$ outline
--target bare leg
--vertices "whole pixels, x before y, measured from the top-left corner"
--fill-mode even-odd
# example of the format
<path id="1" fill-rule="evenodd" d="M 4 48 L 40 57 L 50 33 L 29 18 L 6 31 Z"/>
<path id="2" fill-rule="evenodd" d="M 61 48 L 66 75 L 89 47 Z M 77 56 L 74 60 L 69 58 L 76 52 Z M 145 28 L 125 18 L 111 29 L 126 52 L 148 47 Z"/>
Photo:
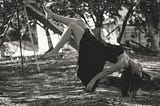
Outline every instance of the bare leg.
<path id="1" fill-rule="evenodd" d="M 51 56 L 55 56 L 58 52 L 64 45 L 67 41 L 68 42 L 71 37 L 72 34 L 73 36 L 73 37 L 77 45 L 77 47 L 79 47 L 79 44 L 84 32 L 84 29 L 80 27 L 80 26 L 75 23 L 71 22 L 68 27 L 62 35 L 62 38 L 61 39 L 53 50 L 45 54 L 45 56 L 42 56 L 46 58 L 47 58 Z M 76 49 L 78 50 L 79 48 Z"/>
<path id="2" fill-rule="evenodd" d="M 120 55 L 119 58 L 118 62 L 112 66 L 112 67 L 107 70 L 109 71 L 105 71 L 105 70 L 97 74 L 88 84 L 86 88 L 87 91 L 92 91 L 92 89 L 96 81 L 99 80 L 107 75 L 108 75 L 120 69 L 124 68 L 128 66 L 129 57 L 124 53 L 125 54 Z"/>
<path id="3" fill-rule="evenodd" d="M 51 17 L 53 20 L 60 22 L 64 24 L 68 25 L 72 22 L 77 23 L 80 27 L 85 28 L 87 28 L 87 26 L 83 20 L 79 18 L 71 18 L 56 14 L 57 13 L 54 13 L 49 9 L 44 6 L 43 7 L 43 8 L 47 14 L 47 16 Z"/>
<path id="4" fill-rule="evenodd" d="M 65 17 L 54 13 L 49 9 L 47 7 L 43 6 L 43 8 L 48 14 L 50 16 L 56 21 L 58 21 L 64 24 L 68 25 L 72 22 L 75 22 L 76 20 L 77 19 Z"/>

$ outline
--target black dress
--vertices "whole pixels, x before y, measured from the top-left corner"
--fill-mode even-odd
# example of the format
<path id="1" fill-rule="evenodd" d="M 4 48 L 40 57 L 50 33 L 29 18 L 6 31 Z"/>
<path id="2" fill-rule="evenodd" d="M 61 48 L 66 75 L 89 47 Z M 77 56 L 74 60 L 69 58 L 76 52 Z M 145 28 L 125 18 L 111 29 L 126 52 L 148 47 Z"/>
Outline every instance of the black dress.
<path id="1" fill-rule="evenodd" d="M 116 63 L 117 61 L 117 57 L 124 52 L 122 47 L 121 46 L 113 45 L 105 43 L 105 44 L 99 41 L 91 34 L 89 29 L 85 29 L 84 35 L 83 36 L 80 42 L 79 52 L 78 65 L 79 66 L 78 68 L 77 75 L 85 86 L 87 86 L 87 85 L 93 77 L 97 74 L 102 71 L 105 64 L 105 61 L 108 61 L 112 63 Z M 93 88 L 93 90 L 94 90 L 98 84 L 98 80 Z"/>

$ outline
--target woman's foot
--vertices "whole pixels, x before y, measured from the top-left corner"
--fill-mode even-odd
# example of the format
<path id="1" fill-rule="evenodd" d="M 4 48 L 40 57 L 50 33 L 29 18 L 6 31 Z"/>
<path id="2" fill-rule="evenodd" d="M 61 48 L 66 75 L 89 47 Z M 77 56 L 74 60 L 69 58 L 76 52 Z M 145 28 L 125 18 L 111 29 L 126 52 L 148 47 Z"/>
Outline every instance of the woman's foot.
<path id="1" fill-rule="evenodd" d="M 45 59 L 56 56 L 58 54 L 53 52 L 53 48 L 52 48 L 50 49 L 41 56 L 40 55 L 40 59 Z"/>

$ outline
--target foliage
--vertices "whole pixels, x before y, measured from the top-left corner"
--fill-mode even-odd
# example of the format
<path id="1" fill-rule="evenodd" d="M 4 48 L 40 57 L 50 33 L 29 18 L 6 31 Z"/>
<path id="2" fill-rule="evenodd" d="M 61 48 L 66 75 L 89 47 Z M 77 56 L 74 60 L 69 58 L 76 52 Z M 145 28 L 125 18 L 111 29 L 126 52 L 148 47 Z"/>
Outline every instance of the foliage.
<path id="1" fill-rule="evenodd" d="M 115 19 L 116 21 L 117 17 L 120 17 L 120 13 L 119 15 L 118 10 L 121 10 L 121 6 L 126 4 L 130 5 L 130 4 L 128 0 L 54 0 L 50 6 L 51 9 L 55 12 L 59 14 L 66 15 L 74 16 L 81 15 L 79 16 L 84 17 L 84 13 L 86 13 L 86 12 L 90 14 L 90 17 L 92 17 L 97 27 L 101 27 L 104 20 L 104 19 L 103 15 L 105 14 L 111 18 Z"/>
<path id="2" fill-rule="evenodd" d="M 121 17 L 120 13 L 119 15 L 119 10 L 122 10 L 122 7 L 125 7 L 129 9 L 131 7 L 139 0 L 28 0 L 30 1 L 34 1 L 30 3 L 37 9 L 42 12 L 44 12 L 42 8 L 41 7 L 42 4 L 46 4 L 47 2 L 47 6 L 54 12 L 65 16 L 76 17 L 81 17 L 87 22 L 86 18 L 91 18 L 95 24 L 96 27 L 101 27 L 103 26 L 103 22 L 109 20 L 107 19 L 112 19 L 113 22 L 117 22 Z M 156 2 L 158 1 L 156 0 L 140 0 L 140 3 L 135 7 L 133 11 L 129 16 L 129 20 L 130 24 L 135 25 L 136 25 L 139 30 L 144 33 L 144 32 L 151 37 L 152 37 L 153 34 L 147 34 L 148 32 L 152 32 L 152 28 L 156 31 L 153 33 L 157 33 L 159 29 L 159 22 L 160 24 L 159 17 L 159 12 L 160 4 Z M 16 13 L 14 12 L 18 10 L 21 11 L 23 10 L 23 5 L 28 2 L 24 0 L 0 0 L 0 5 L 1 3 L 0 9 L 0 13 L 3 18 L 3 25 L 7 24 L 8 20 L 12 13 Z M 109 18 L 106 19 L 105 20 L 104 14 L 105 15 Z M 21 20 L 25 23 L 25 18 Z M 152 24 L 153 28 L 147 26 L 151 26 Z M 125 21 L 128 22 L 128 19 Z M 30 19 L 32 19 L 31 17 L 30 15 Z"/>
<path id="3" fill-rule="evenodd" d="M 142 0 L 140 4 L 140 8 L 142 13 L 146 19 L 146 22 L 153 25 L 154 28 L 158 30 L 157 27 L 158 29 L 158 25 L 160 21 L 159 15 L 160 16 L 159 12 L 160 10 L 160 3 L 158 2 L 156 1 L 158 0 Z"/>
<path id="4" fill-rule="evenodd" d="M 24 7 L 23 0 L 1 0 L 0 3 L 1 3 L 0 8 L 0 14 L 1 18 L 0 20 L 4 20 L 2 21 L 1 22 L 1 34 L 3 33 L 7 25 L 9 26 L 8 30 L 7 31 L 6 35 L 10 38 L 5 40 L 17 41 L 21 39 L 20 38 L 24 40 L 30 41 L 27 25 L 26 14 L 24 11 L 23 5 Z M 9 23 L 7 22 L 12 21 Z"/>
<path id="5" fill-rule="evenodd" d="M 105 21 L 112 20 L 113 23 L 117 22 L 121 16 L 118 11 L 122 9 L 122 6 L 130 7 L 134 2 L 134 0 L 53 0 L 49 2 L 48 3 L 50 8 L 53 12 L 66 16 L 75 17 L 79 16 L 83 18 L 87 24 L 89 24 L 87 19 L 89 19 L 89 18 L 93 20 L 95 27 L 103 27 L 103 22 Z M 98 39 L 101 40 L 100 33 L 97 36 Z M 109 18 L 106 18 L 107 17 Z"/>
<path id="6" fill-rule="evenodd" d="M 160 7 L 160 3 L 157 2 L 157 0 L 141 0 L 141 1 L 138 6 L 134 9 L 134 11 L 132 15 L 132 18 L 130 19 L 130 23 L 137 26 L 141 26 L 145 27 L 147 25 L 152 24 L 155 29 L 158 30 L 159 25 L 158 27 L 158 25 L 160 21 L 160 17 L 159 19 L 160 15 L 159 13 Z"/>
<path id="7" fill-rule="evenodd" d="M 134 7 L 134 11 L 129 21 L 130 23 L 131 24 L 137 27 L 137 28 L 140 32 L 141 33 L 145 33 L 147 40 L 148 44 L 149 43 L 151 42 L 151 46 L 153 42 L 153 47 L 154 45 L 153 41 L 154 42 L 155 42 L 153 36 L 157 35 L 160 32 L 158 32 L 160 28 L 160 3 L 156 0 L 140 0 L 140 1 L 139 5 L 135 8 Z M 156 48 L 155 51 L 157 51 Z"/>

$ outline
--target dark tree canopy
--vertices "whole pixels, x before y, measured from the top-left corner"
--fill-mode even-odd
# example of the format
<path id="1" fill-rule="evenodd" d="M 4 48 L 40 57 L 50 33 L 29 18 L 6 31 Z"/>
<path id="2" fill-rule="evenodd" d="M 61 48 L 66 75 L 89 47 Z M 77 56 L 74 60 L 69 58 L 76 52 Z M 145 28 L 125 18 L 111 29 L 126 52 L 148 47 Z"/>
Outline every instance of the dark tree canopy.
<path id="1" fill-rule="evenodd" d="M 120 21 L 118 20 L 122 17 L 119 13 L 120 9 L 121 11 L 123 6 L 129 9 L 127 10 L 131 10 L 126 17 L 123 24 L 122 30 L 120 34 L 122 37 L 125 27 L 129 21 L 132 25 L 138 26 L 136 27 L 143 32 L 147 32 L 146 31 L 153 33 L 149 35 L 151 36 L 151 37 L 156 34 L 159 33 L 160 25 L 160 3 L 156 0 L 28 0 L 33 2 L 30 3 L 36 8 L 36 9 L 40 11 L 44 14 L 44 12 L 41 6 L 42 4 L 46 4 L 47 2 L 47 6 L 55 13 L 67 16 L 75 17 L 79 17 L 79 16 L 85 19 L 89 17 L 90 18 L 92 18 L 94 23 L 95 23 L 95 27 L 101 27 L 103 26 L 103 22 L 107 20 L 103 16 L 106 15 L 115 22 Z M 16 11 L 22 11 L 23 14 L 23 6 L 28 2 L 25 0 L 0 0 L 0 5 L 1 3 L 0 10 L 0 14 L 2 17 L 4 21 L 3 20 L 3 25 L 7 24 L 9 17 Z M 21 19 L 21 23 L 24 22 L 25 24 L 25 18 Z M 30 19 L 32 19 L 32 16 L 30 16 Z M 137 4 L 135 3 L 140 2 Z M 23 18 L 22 14 L 21 15 Z"/>

